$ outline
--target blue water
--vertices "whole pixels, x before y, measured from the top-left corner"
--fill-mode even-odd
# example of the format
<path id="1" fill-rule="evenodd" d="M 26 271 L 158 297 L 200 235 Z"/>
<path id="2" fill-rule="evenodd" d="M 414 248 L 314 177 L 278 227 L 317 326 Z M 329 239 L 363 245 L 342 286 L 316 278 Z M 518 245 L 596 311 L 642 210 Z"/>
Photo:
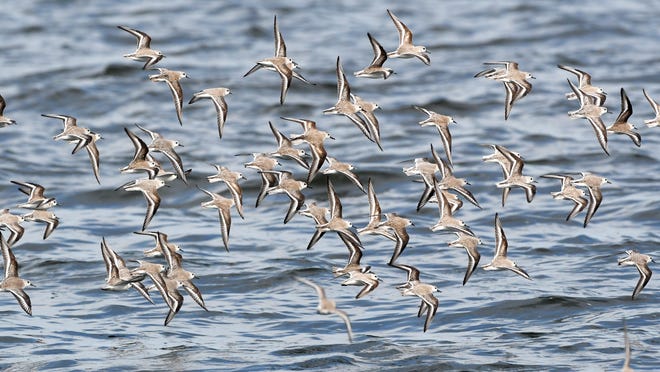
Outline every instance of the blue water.
<path id="1" fill-rule="evenodd" d="M 632 342 L 632 365 L 635 369 L 660 370 L 657 278 L 653 278 L 634 302 L 629 299 L 639 275 L 633 268 L 616 266 L 625 249 L 659 256 L 658 203 L 660 130 L 642 124 L 654 116 L 641 88 L 660 101 L 659 5 L 651 1 L 507 2 L 334 2 L 297 0 L 262 3 L 253 1 L 139 3 L 120 1 L 21 2 L 2 5 L 0 92 L 8 102 L 5 113 L 19 124 L 0 129 L 3 159 L 0 163 L 0 201 L 15 214 L 23 196 L 9 180 L 40 182 L 61 205 L 53 209 L 62 223 L 47 240 L 42 240 L 43 225 L 24 223 L 25 235 L 14 247 L 22 276 L 38 285 L 27 290 L 33 302 L 33 317 L 26 316 L 9 293 L 0 296 L 0 368 L 13 370 L 200 369 L 290 370 L 297 369 L 617 370 L 624 364 L 623 319 Z M 393 244 L 379 237 L 364 236 L 364 260 L 383 281 L 373 293 L 356 301 L 357 287 L 342 287 L 329 269 L 345 264 L 346 250 L 334 234 L 328 234 L 310 251 L 304 250 L 313 232 L 313 221 L 298 215 L 285 225 L 281 224 L 289 199 L 270 195 L 258 209 L 253 208 L 260 181 L 257 173 L 242 166 L 251 158 L 234 154 L 275 150 L 268 120 L 286 134 L 301 132 L 299 127 L 278 117 L 310 118 L 337 139 L 325 144 L 330 155 L 353 163 L 362 182 L 372 177 L 383 209 L 412 219 L 411 240 L 400 261 L 420 268 L 422 280 L 440 287 L 440 307 L 428 332 L 422 333 L 423 320 L 416 317 L 418 300 L 401 296 L 395 286 L 405 280 L 403 272 L 387 266 Z M 179 153 L 186 169 L 192 168 L 189 187 L 177 180 L 161 192 L 163 203 L 148 229 L 166 232 L 183 250 L 185 268 L 196 273 L 209 311 L 205 312 L 188 298 L 170 326 L 162 326 L 168 308 L 155 293 L 153 306 L 134 292 L 102 292 L 105 274 L 99 247 L 102 236 L 124 259 L 137 259 L 154 244 L 151 238 L 133 234 L 142 224 L 146 206 L 141 194 L 113 190 L 136 177 L 118 173 L 132 159 L 133 147 L 122 129 L 140 123 L 184 144 Z M 465 287 L 461 285 L 467 260 L 464 251 L 445 246 L 454 236 L 429 231 L 439 215 L 433 204 L 414 212 L 423 186 L 401 172 L 414 157 L 430 156 L 429 143 L 442 147 L 436 130 L 417 125 L 425 117 L 411 106 L 420 105 L 454 117 L 459 124 L 452 126 L 454 171 L 467 179 L 483 210 L 466 203 L 458 214 L 482 240 L 482 264 L 489 262 L 494 250 L 493 217 L 498 211 L 509 242 L 509 255 L 535 279 L 529 282 L 512 273 L 477 270 Z M 592 73 L 594 83 L 608 91 L 606 125 L 619 114 L 619 88 L 626 88 L 635 112 L 631 119 L 642 135 L 642 147 L 637 149 L 627 137 L 610 135 L 610 157 L 603 154 L 587 121 L 570 119 L 565 113 L 578 107 L 564 98 L 570 76 L 555 65 L 571 65 Z M 583 214 L 565 223 L 571 204 L 550 198 L 559 182 L 538 178 L 544 173 L 592 171 L 613 181 L 603 187 L 604 202 L 586 229 L 582 227 Z M 207 184 L 205 177 L 215 172 L 211 162 L 244 172 L 244 221 L 234 211 L 229 254 L 222 245 L 217 213 L 198 206 L 206 197 L 194 185 L 221 192 L 225 186 Z M 353 78 L 352 73 L 366 66 L 373 57 L 366 33 L 370 32 L 390 51 L 399 41 L 387 9 L 393 10 L 415 33 L 415 42 L 431 50 L 431 67 L 415 59 L 386 61 L 397 73 L 385 81 Z M 378 103 L 384 152 L 365 139 L 347 118 L 320 113 L 336 102 L 335 59 L 340 56 L 354 93 Z M 191 78 L 184 81 L 184 125 L 179 126 L 166 84 L 150 82 L 141 64 L 121 57 L 135 49 L 135 38 L 115 26 L 135 27 L 152 35 L 152 46 L 167 56 L 158 66 L 186 71 Z M 480 161 L 489 151 L 483 143 L 498 143 L 522 154 L 527 161 L 525 173 L 539 179 L 537 196 L 529 205 L 517 189 L 501 208 L 498 166 Z M 532 93 L 514 104 L 509 120 L 503 121 L 504 88 L 497 82 L 473 78 L 486 61 L 514 60 L 535 76 Z M 288 52 L 315 87 L 293 81 L 284 106 L 279 105 L 280 78 L 264 70 L 242 77 L 257 61 L 273 54 L 272 21 L 276 13 Z M 60 122 L 39 116 L 45 112 L 77 116 L 79 124 L 101 134 L 101 186 L 96 183 L 85 151 L 71 156 L 71 145 L 51 140 L 61 129 Z M 294 274 L 319 282 L 351 318 L 355 335 L 350 345 L 339 317 L 317 315 L 315 291 L 291 279 Z M 347 219 L 360 228 L 368 221 L 368 199 L 344 177 L 332 176 Z M 213 108 L 208 100 L 188 106 L 192 93 L 213 86 L 230 87 L 229 112 L 223 138 L 218 139 Z M 327 203 L 324 176 L 303 191 L 307 199 Z M 304 170 L 284 160 L 281 166 L 304 178 Z"/>

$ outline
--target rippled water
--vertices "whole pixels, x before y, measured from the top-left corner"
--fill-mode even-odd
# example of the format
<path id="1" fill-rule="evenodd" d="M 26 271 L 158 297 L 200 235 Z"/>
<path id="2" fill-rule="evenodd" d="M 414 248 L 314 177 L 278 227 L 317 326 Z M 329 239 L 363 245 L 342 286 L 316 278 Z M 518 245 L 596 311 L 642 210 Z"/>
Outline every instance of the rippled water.
<path id="1" fill-rule="evenodd" d="M 635 301 L 629 299 L 639 274 L 632 268 L 618 268 L 616 261 L 627 248 L 658 256 L 658 203 L 660 131 L 642 125 L 654 115 L 641 90 L 660 100 L 658 16 L 660 8 L 655 2 L 584 1 L 579 3 L 463 2 L 334 2 L 297 0 L 268 2 L 268 6 L 252 1 L 139 3 L 111 1 L 19 2 L 2 6 L 0 92 L 8 102 L 5 113 L 20 124 L 1 129 L 0 195 L 4 207 L 13 207 L 24 198 L 9 181 L 17 179 L 44 184 L 61 205 L 55 209 L 62 222 L 48 240 L 41 240 L 43 225 L 25 223 L 26 234 L 14 248 L 23 276 L 39 287 L 30 288 L 34 317 L 25 316 L 9 293 L 1 296 L 1 369 L 217 369 L 420 369 L 615 370 L 623 364 L 623 322 L 625 318 L 632 343 L 633 368 L 655 370 L 660 369 L 657 281 L 654 277 Z M 364 261 L 384 280 L 379 288 L 359 301 L 353 298 L 360 288 L 340 286 L 329 270 L 346 262 L 345 247 L 329 233 L 310 252 L 304 249 L 313 231 L 313 221 L 297 215 L 287 226 L 280 223 L 288 205 L 285 196 L 269 196 L 257 210 L 253 208 L 260 176 L 245 169 L 245 220 L 234 215 L 228 254 L 222 246 L 217 213 L 198 207 L 206 197 L 191 185 L 198 184 L 220 192 L 222 186 L 205 184 L 215 162 L 239 171 L 248 159 L 234 154 L 274 150 L 268 120 L 287 134 L 301 130 L 279 116 L 310 118 L 337 139 L 327 144 L 329 154 L 354 163 L 363 182 L 372 177 L 384 211 L 394 211 L 413 220 L 410 245 L 399 260 L 419 267 L 423 280 L 439 286 L 440 307 L 428 333 L 416 316 L 418 300 L 400 296 L 394 285 L 405 280 L 401 271 L 385 266 L 393 248 L 390 241 L 366 236 Z M 139 122 L 185 144 L 180 153 L 186 168 L 193 168 L 189 188 L 177 181 L 162 191 L 163 205 L 148 228 L 165 232 L 184 249 L 185 267 L 198 274 L 208 313 L 188 299 L 168 328 L 161 325 L 168 309 L 155 295 L 156 306 L 147 303 L 135 293 L 101 292 L 105 274 L 99 246 L 102 236 L 124 259 L 140 259 L 142 249 L 153 247 L 153 239 L 133 234 L 142 224 L 146 204 L 139 194 L 113 190 L 133 177 L 118 172 L 132 157 L 132 146 L 122 129 Z M 467 178 L 483 210 L 466 203 L 459 214 L 483 241 L 483 264 L 489 260 L 494 250 L 493 216 L 498 211 L 510 244 L 510 255 L 535 278 L 529 282 L 509 272 L 476 271 L 466 286 L 461 285 L 466 263 L 464 251 L 445 248 L 452 236 L 430 232 L 438 213 L 432 205 L 414 212 L 422 187 L 400 171 L 409 159 L 429 155 L 429 143 L 441 146 L 437 131 L 416 125 L 425 117 L 411 107 L 416 104 L 453 116 L 455 174 Z M 535 200 L 528 205 L 521 190 L 514 190 L 503 208 L 495 184 L 502 176 L 497 166 L 481 162 L 485 143 L 498 143 L 521 153 L 527 159 L 526 172 L 535 177 L 550 172 L 594 171 L 614 181 L 603 188 L 604 202 L 587 228 L 581 226 L 582 215 L 566 224 L 570 203 L 553 200 L 548 193 L 558 189 L 558 183 L 541 178 Z M 587 122 L 566 117 L 577 105 L 564 99 L 570 74 L 556 68 L 557 64 L 574 65 L 591 73 L 595 84 L 608 91 L 609 123 L 619 110 L 618 89 L 626 88 L 644 144 L 636 149 L 626 136 L 610 136 L 610 158 L 603 154 Z M 140 64 L 121 57 L 135 48 L 134 38 L 115 25 L 139 28 L 153 36 L 152 46 L 168 55 L 159 65 L 185 71 L 192 77 L 182 83 L 186 102 L 192 93 L 214 85 L 232 88 L 224 137 L 218 140 L 213 109 L 207 100 L 184 108 L 184 126 L 178 125 L 167 86 L 149 82 Z M 365 33 L 370 32 L 390 51 L 398 38 L 385 9 L 390 8 L 415 32 L 415 42 L 431 49 L 431 67 L 413 59 L 386 62 L 398 73 L 385 81 L 352 78 L 352 72 L 364 67 L 373 56 Z M 335 58 L 340 55 L 354 93 L 379 103 L 384 152 L 366 140 L 346 118 L 320 114 L 336 100 Z M 273 54 L 272 19 L 276 13 L 291 56 L 314 86 L 293 82 L 284 106 L 278 105 L 280 77 L 264 70 L 242 79 L 255 61 Z M 503 120 L 504 91 L 499 83 L 471 77 L 492 60 L 514 60 L 536 76 L 532 93 L 515 104 L 508 122 Z M 70 155 L 71 146 L 51 140 L 62 129 L 59 122 L 41 117 L 42 112 L 75 115 L 81 125 L 101 133 L 101 186 L 95 183 L 86 154 Z M 322 285 L 352 319 L 356 339 L 349 345 L 340 318 L 317 315 L 315 292 L 292 279 L 293 275 L 305 276 Z M 359 227 L 367 223 L 368 198 L 345 179 L 333 176 L 347 218 Z M 325 183 L 320 176 L 305 193 L 308 199 L 326 203 Z M 303 176 L 295 164 L 284 161 L 283 166 Z"/>

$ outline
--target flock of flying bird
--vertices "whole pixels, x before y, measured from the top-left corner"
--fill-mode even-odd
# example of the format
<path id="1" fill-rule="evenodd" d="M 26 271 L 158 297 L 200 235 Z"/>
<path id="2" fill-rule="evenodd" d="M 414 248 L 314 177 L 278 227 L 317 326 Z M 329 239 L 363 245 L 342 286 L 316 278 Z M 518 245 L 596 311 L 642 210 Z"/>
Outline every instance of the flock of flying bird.
<path id="1" fill-rule="evenodd" d="M 262 179 L 255 207 L 259 206 L 268 195 L 283 193 L 291 200 L 283 221 L 286 225 L 297 214 L 314 219 L 314 231 L 306 249 L 310 249 L 328 232 L 335 232 L 347 248 L 349 257 L 346 266 L 331 268 L 335 277 L 346 276 L 341 286 L 362 286 L 355 298 L 362 298 L 377 288 L 380 281 L 369 265 L 362 265 L 363 247 L 360 236 L 379 235 L 393 242 L 394 248 L 388 265 L 406 272 L 405 282 L 397 287 L 403 296 L 417 296 L 421 301 L 417 315 L 426 314 L 423 330 L 427 330 L 438 308 L 437 287 L 420 280 L 420 271 L 412 265 L 398 262 L 409 241 L 408 228 L 413 222 L 393 212 L 383 213 L 371 178 L 365 189 L 351 164 L 342 162 L 328 155 L 323 142 L 334 137 L 319 128 L 313 120 L 283 117 L 285 121 L 300 124 L 304 133 L 286 136 L 270 121 L 269 125 L 278 146 L 273 152 L 252 153 L 253 159 L 244 166 L 256 170 Z M 177 178 L 187 184 L 189 173 L 175 149 L 181 143 L 164 137 L 154 130 L 135 125 L 152 139 L 149 145 L 129 128 L 123 129 L 135 148 L 134 157 L 120 173 L 146 173 L 146 177 L 133 180 L 116 189 L 140 191 L 146 199 L 147 209 L 139 234 L 155 238 L 156 246 L 143 252 L 146 257 L 165 257 L 165 265 L 137 259 L 138 267 L 128 268 L 123 258 L 102 239 L 101 252 L 107 268 L 105 290 L 126 290 L 133 288 L 153 304 L 149 291 L 156 288 L 169 308 L 164 324 L 168 324 L 181 308 L 183 297 L 178 289 L 182 287 L 200 307 L 207 310 L 202 294 L 192 281 L 196 275 L 184 269 L 179 246 L 169 242 L 166 233 L 146 230 L 160 205 L 159 189 Z M 467 188 L 467 180 L 455 176 L 451 154 L 452 144 L 449 128 L 454 119 L 422 107 L 414 107 L 427 116 L 418 124 L 437 127 L 444 150 L 444 158 L 430 145 L 431 158 L 416 158 L 413 165 L 402 170 L 406 175 L 420 177 L 424 187 L 417 206 L 417 212 L 428 203 L 437 203 L 440 217 L 431 230 L 455 234 L 456 239 L 447 245 L 466 249 L 468 264 L 463 281 L 464 286 L 478 266 L 481 257 L 477 248 L 481 241 L 465 222 L 453 216 L 466 200 L 481 209 L 475 197 Z M 31 314 L 31 301 L 24 288 L 33 284 L 18 277 L 18 265 L 11 248 L 23 235 L 22 221 L 45 222 L 44 240 L 58 227 L 59 219 L 49 209 L 57 205 L 55 198 L 44 196 L 44 186 L 24 181 L 12 181 L 28 196 L 28 201 L 17 206 L 32 210 L 26 215 L 14 215 L 7 209 L 0 211 L 0 228 L 9 230 L 9 238 L 2 237 L 2 251 L 5 264 L 5 278 L 0 284 L 0 290 L 12 293 L 26 313 Z M 607 144 L 608 133 L 628 135 L 636 146 L 641 146 L 641 137 L 628 121 L 633 108 L 623 88 L 621 92 L 621 112 L 613 124 L 607 128 L 600 117 L 608 110 L 603 105 L 607 96 L 602 89 L 592 85 L 590 74 L 576 68 L 561 65 L 557 66 L 577 76 L 578 85 L 567 79 L 571 91 L 565 98 L 579 101 L 579 108 L 567 114 L 572 118 L 585 118 L 591 125 L 604 152 L 609 155 Z M 343 174 L 369 198 L 369 220 L 367 226 L 357 229 L 342 216 L 342 204 L 331 180 L 327 177 L 328 208 L 306 200 L 302 192 L 320 174 Z M 368 140 L 373 142 L 382 150 L 379 122 L 374 113 L 379 106 L 352 93 L 339 57 L 336 58 L 337 103 L 322 113 L 346 116 Z M 565 220 L 570 220 L 586 208 L 585 229 L 604 199 L 600 187 L 610 182 L 599 175 L 583 172 L 577 180 L 572 174 L 556 173 L 541 176 L 562 181 L 560 190 L 552 193 L 553 198 L 573 201 L 574 205 Z M 371 34 L 367 34 L 375 56 L 368 66 L 353 75 L 358 78 L 386 79 L 395 71 L 383 65 L 389 58 L 417 58 L 429 66 L 430 60 L 426 47 L 414 45 L 411 30 L 389 10 L 387 11 L 399 34 L 399 46 L 389 54 Z M 201 207 L 218 209 L 223 244 L 228 252 L 232 206 L 243 219 L 243 193 L 239 183 L 245 176 L 220 165 L 214 165 L 218 173 L 207 176 L 208 183 L 223 182 L 229 191 L 230 197 L 200 188 L 210 199 L 201 203 Z M 495 184 L 502 192 L 501 202 L 503 207 L 511 189 L 521 188 L 531 203 L 536 193 L 535 179 L 523 174 L 524 162 L 522 155 L 501 145 L 490 144 L 493 153 L 483 157 L 483 162 L 495 162 L 501 166 L 503 179 Z M 532 91 L 531 74 L 519 70 L 517 62 L 486 62 L 487 68 L 474 76 L 502 82 L 505 88 L 505 121 L 509 118 L 513 104 Z M 285 42 L 274 18 L 275 56 L 260 60 L 244 76 L 261 69 L 275 71 L 281 78 L 280 104 L 284 104 L 287 92 L 293 79 L 313 84 L 297 72 L 298 64 L 287 56 Z M 79 127 L 74 116 L 44 113 L 44 117 L 62 120 L 65 129 L 53 138 L 75 144 L 73 154 L 84 148 L 88 153 L 94 176 L 99 183 L 99 152 L 95 144 L 102 137 L 88 128 Z M 496 212 L 494 220 L 496 246 L 494 258 L 483 270 L 509 270 L 531 281 L 529 274 L 508 257 L 508 244 L 500 218 Z M 148 76 L 152 82 L 165 82 L 171 92 L 178 121 L 182 124 L 184 94 L 179 80 L 187 77 L 186 72 L 157 67 L 158 74 Z M 117 27 L 137 37 L 137 49 L 124 57 L 143 62 L 143 69 L 152 69 L 165 55 L 151 48 L 151 38 L 145 32 L 122 26 Z M 215 87 L 194 93 L 189 104 L 205 98 L 211 100 L 216 110 L 218 134 L 221 139 L 227 115 L 225 96 L 231 93 L 229 88 Z M 635 266 L 641 275 L 632 295 L 633 300 L 649 281 L 652 274 L 648 264 L 654 260 L 649 256 L 630 249 L 617 264 Z M 314 288 L 319 296 L 318 313 L 337 314 L 344 320 L 351 339 L 350 317 L 325 296 L 324 289 L 307 278 L 295 277 L 301 282 Z M 304 182 L 296 179 L 292 171 L 281 169 L 279 159 L 292 160 L 307 172 Z M 644 91 L 656 117 L 645 122 L 648 127 L 660 127 L 660 106 Z M 5 102 L 0 96 L 0 126 L 12 125 L 14 121 L 4 116 Z M 154 154 L 159 152 L 168 159 L 173 171 L 166 170 Z M 308 146 L 310 155 L 304 150 L 295 146 L 303 143 Z M 142 283 L 147 276 L 153 284 L 147 287 Z"/>

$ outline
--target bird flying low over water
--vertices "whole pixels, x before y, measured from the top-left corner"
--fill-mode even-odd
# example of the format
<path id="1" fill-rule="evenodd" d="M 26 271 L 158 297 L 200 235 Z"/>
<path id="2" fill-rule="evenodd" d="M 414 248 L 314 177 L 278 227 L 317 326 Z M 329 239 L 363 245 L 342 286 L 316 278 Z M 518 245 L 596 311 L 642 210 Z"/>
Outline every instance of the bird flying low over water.
<path id="1" fill-rule="evenodd" d="M 642 254 L 635 250 L 628 250 L 625 252 L 627 256 L 618 260 L 618 266 L 635 266 L 639 273 L 640 277 L 635 287 L 631 297 L 634 300 L 637 295 L 642 291 L 649 281 L 652 275 L 652 272 L 648 265 L 650 263 L 655 262 L 651 256 L 644 254 Z"/>
<path id="2" fill-rule="evenodd" d="M 478 73 L 473 77 L 483 77 L 502 82 L 504 85 L 506 93 L 505 104 L 505 120 L 507 120 L 513 105 L 516 101 L 526 96 L 532 89 L 532 84 L 526 80 L 535 78 L 530 73 L 519 70 L 517 62 L 509 61 L 499 61 L 497 62 L 485 62 L 484 65 L 503 65 L 506 67 L 500 68 L 491 67 Z"/>
<path id="3" fill-rule="evenodd" d="M 289 88 L 291 84 L 292 79 L 295 78 L 307 84 L 314 85 L 297 72 L 295 69 L 299 67 L 297 63 L 287 56 L 285 43 L 281 33 L 280 33 L 277 21 L 277 15 L 274 19 L 275 56 L 258 61 L 243 77 L 247 76 L 256 71 L 262 68 L 268 70 L 277 72 L 281 78 L 281 85 L 280 104 L 283 105 Z"/>
<path id="4" fill-rule="evenodd" d="M 120 25 L 117 27 L 131 34 L 137 38 L 137 48 L 134 52 L 124 55 L 124 57 L 137 61 L 145 61 L 143 68 L 143 70 L 151 67 L 165 57 L 160 51 L 152 49 L 150 46 L 151 42 L 151 37 L 144 32 Z"/>
<path id="5" fill-rule="evenodd" d="M 430 65 L 430 58 L 428 55 L 429 52 L 426 47 L 413 45 L 413 34 L 409 28 L 391 11 L 387 9 L 388 14 L 392 20 L 396 28 L 399 35 L 399 44 L 396 50 L 388 53 L 387 56 L 390 58 L 411 58 L 415 57 L 422 61 L 425 65 Z"/>
<path id="6" fill-rule="evenodd" d="M 300 282 L 314 288 L 318 296 L 317 312 L 322 315 L 335 314 L 342 318 L 346 326 L 349 342 L 352 342 L 352 329 L 350 320 L 347 314 L 342 310 L 338 309 L 334 300 L 327 298 L 324 288 L 320 286 L 308 279 L 296 276 L 295 279 Z"/>

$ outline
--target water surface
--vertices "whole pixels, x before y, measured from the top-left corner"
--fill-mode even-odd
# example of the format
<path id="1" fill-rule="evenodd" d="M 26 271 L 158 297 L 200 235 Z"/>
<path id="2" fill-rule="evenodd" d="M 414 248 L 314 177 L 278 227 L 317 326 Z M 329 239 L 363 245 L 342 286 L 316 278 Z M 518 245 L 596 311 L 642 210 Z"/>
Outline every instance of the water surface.
<path id="1" fill-rule="evenodd" d="M 654 278 L 634 302 L 629 299 L 638 277 L 635 269 L 618 267 L 616 261 L 627 248 L 658 256 L 658 200 L 660 131 L 642 124 L 654 115 L 641 90 L 660 100 L 658 33 L 653 25 L 660 15 L 660 8 L 654 2 L 524 2 L 391 2 L 363 3 L 295 0 L 263 3 L 251 1 L 140 3 L 121 1 L 20 2 L 3 8 L 0 92 L 8 102 L 5 113 L 20 124 L 1 129 L 0 195 L 4 207 L 12 208 L 24 198 L 9 180 L 40 182 L 62 204 L 54 209 L 62 223 L 47 241 L 41 240 L 43 225 L 25 223 L 26 233 L 14 250 L 21 266 L 20 273 L 39 287 L 30 288 L 34 317 L 25 316 L 9 293 L 2 296 L 1 368 L 88 370 L 112 367 L 118 369 L 374 369 L 549 370 L 615 370 L 623 364 L 623 319 L 627 321 L 635 369 L 658 370 L 658 294 Z M 329 233 L 310 251 L 304 250 L 314 230 L 312 221 L 299 215 L 283 226 L 288 199 L 270 195 L 257 210 L 253 207 L 260 180 L 256 173 L 242 168 L 249 157 L 234 154 L 275 150 L 268 120 L 286 134 L 301 132 L 297 125 L 280 120 L 280 115 L 312 119 L 337 139 L 326 144 L 329 155 L 354 163 L 362 181 L 372 178 L 383 209 L 412 219 L 411 242 L 399 261 L 419 267 L 423 280 L 439 287 L 440 308 L 428 332 L 422 333 L 423 320 L 416 317 L 418 299 L 402 297 L 394 286 L 404 280 L 403 272 L 387 267 L 393 244 L 378 237 L 364 236 L 364 261 L 384 280 L 378 290 L 356 301 L 357 287 L 342 287 L 329 269 L 345 264 L 346 251 L 337 237 Z M 105 274 L 99 247 L 102 236 L 124 259 L 137 259 L 154 244 L 151 238 L 133 234 L 142 224 L 146 204 L 139 194 L 113 190 L 134 177 L 118 173 L 131 160 L 133 148 L 122 128 L 142 124 L 186 145 L 179 152 L 186 168 L 193 168 L 188 187 L 178 181 L 162 191 L 163 202 L 149 229 L 164 231 L 184 249 L 185 267 L 198 274 L 208 313 L 186 298 L 183 308 L 168 327 L 161 325 L 168 310 L 157 294 L 153 306 L 134 293 L 101 292 Z M 510 255 L 535 279 L 529 282 L 509 272 L 476 271 L 466 286 L 461 285 L 466 264 L 465 252 L 445 246 L 454 237 L 429 231 L 439 215 L 434 205 L 414 211 L 423 187 L 400 171 L 415 157 L 430 156 L 429 143 L 442 148 L 436 130 L 416 125 L 425 117 L 411 106 L 416 104 L 454 117 L 459 124 L 452 127 L 455 175 L 467 178 L 483 210 L 466 203 L 459 215 L 485 243 L 480 247 L 483 265 L 492 257 L 494 242 L 493 217 L 499 212 L 510 246 Z M 565 223 L 571 204 L 549 197 L 559 186 L 556 181 L 540 179 L 535 200 L 528 205 L 521 190 L 514 190 L 503 208 L 495 184 L 502 176 L 497 166 L 480 161 L 488 152 L 483 143 L 498 143 L 522 154 L 528 162 L 524 171 L 535 178 L 550 172 L 594 171 L 613 181 L 603 189 L 604 202 L 587 228 L 582 227 L 583 214 Z M 603 154 L 587 121 L 567 118 L 577 103 L 563 99 L 570 75 L 555 65 L 568 64 L 591 72 L 595 84 L 608 91 L 606 123 L 614 120 L 619 109 L 619 89 L 624 86 L 634 106 L 633 119 L 644 141 L 639 149 L 625 136 L 609 136 L 610 157 Z M 184 107 L 184 126 L 179 126 L 166 84 L 149 82 L 141 64 L 121 57 L 135 48 L 135 39 L 115 26 L 138 27 L 153 37 L 152 46 L 168 56 L 158 65 L 187 72 L 190 78 L 182 82 L 186 103 L 194 92 L 213 86 L 230 87 L 229 114 L 223 138 L 218 140 L 213 108 L 208 100 Z M 207 185 L 205 177 L 214 172 L 211 162 L 245 172 L 245 220 L 234 214 L 228 254 L 222 246 L 217 213 L 198 206 L 206 197 L 193 184 L 221 192 L 223 185 Z M 387 61 L 397 74 L 386 80 L 356 79 L 351 75 L 372 60 L 367 31 L 391 51 L 399 38 L 386 12 L 389 7 L 415 32 L 415 42 L 431 50 L 431 67 L 415 59 Z M 346 118 L 321 114 L 336 101 L 335 59 L 340 56 L 354 93 L 378 103 L 384 152 L 366 140 Z M 280 77 L 266 70 L 242 77 L 258 60 L 273 54 L 272 21 L 276 14 L 290 54 L 315 87 L 293 81 L 284 106 L 279 105 Z M 503 121 L 504 88 L 497 82 L 473 78 L 486 61 L 513 60 L 536 77 L 531 94 L 514 104 L 510 119 Z M 101 186 L 95 183 L 86 153 L 71 154 L 71 145 L 51 140 L 62 129 L 59 122 L 39 116 L 45 112 L 77 116 L 80 125 L 101 133 Z M 292 280 L 293 275 L 305 276 L 322 285 L 352 319 L 356 339 L 349 344 L 340 318 L 315 314 L 316 298 L 312 289 Z M 344 178 L 332 176 L 347 218 L 360 228 L 368 221 L 368 198 Z M 319 177 L 305 192 L 307 199 L 327 203 L 324 177 Z M 305 172 L 290 161 L 282 164 L 301 178 Z"/>

